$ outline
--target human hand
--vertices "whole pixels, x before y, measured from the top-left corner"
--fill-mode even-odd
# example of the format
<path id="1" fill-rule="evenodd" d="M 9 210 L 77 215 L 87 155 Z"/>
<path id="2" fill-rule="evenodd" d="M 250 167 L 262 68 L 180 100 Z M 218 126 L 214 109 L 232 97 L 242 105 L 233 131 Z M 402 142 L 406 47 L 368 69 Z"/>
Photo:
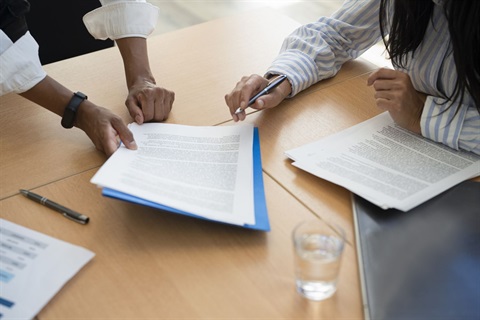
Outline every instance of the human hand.
<path id="1" fill-rule="evenodd" d="M 136 150 L 137 146 L 135 141 L 133 135 L 121 118 L 105 108 L 97 106 L 86 99 L 80 106 L 78 110 L 75 122 L 75 126 L 83 130 L 94 144 L 97 150 L 104 152 L 109 157 L 117 150 L 121 140 L 128 149 Z"/>
<path id="2" fill-rule="evenodd" d="M 140 124 L 151 121 L 157 121 L 157 122 L 165 120 L 170 112 L 175 98 L 174 92 L 168 90 L 157 86 L 153 82 L 146 80 L 139 80 L 131 86 L 125 103 L 131 116 L 135 121 L 136 123 Z"/>
<path id="3" fill-rule="evenodd" d="M 225 96 L 225 100 L 234 121 L 243 121 L 246 116 L 245 110 L 236 115 L 235 112 L 239 107 L 244 110 L 247 106 L 250 98 L 262 90 L 268 85 L 269 80 L 256 74 L 252 75 L 243 77 L 236 85 L 232 92 L 226 95 Z M 291 92 L 291 86 L 289 81 L 285 81 L 268 94 L 257 99 L 250 107 L 259 110 L 272 108 L 280 104 Z"/>
<path id="4" fill-rule="evenodd" d="M 367 81 L 367 86 L 374 86 L 376 103 L 380 109 L 388 111 L 393 120 L 402 127 L 416 133 L 421 134 L 420 120 L 426 98 L 426 94 L 419 92 L 414 88 L 409 75 L 403 72 L 391 69 L 381 68 L 370 75 Z"/>

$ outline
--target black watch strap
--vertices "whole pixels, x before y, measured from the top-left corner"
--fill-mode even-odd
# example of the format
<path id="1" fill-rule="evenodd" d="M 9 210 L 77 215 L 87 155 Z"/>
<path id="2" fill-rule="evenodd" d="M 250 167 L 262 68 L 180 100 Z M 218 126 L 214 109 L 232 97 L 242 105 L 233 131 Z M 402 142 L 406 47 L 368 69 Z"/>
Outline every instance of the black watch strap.
<path id="1" fill-rule="evenodd" d="M 64 111 L 64 113 L 61 121 L 61 125 L 65 128 L 72 128 L 74 124 L 75 119 L 78 107 L 86 98 L 87 100 L 87 96 L 81 92 L 75 92 Z"/>

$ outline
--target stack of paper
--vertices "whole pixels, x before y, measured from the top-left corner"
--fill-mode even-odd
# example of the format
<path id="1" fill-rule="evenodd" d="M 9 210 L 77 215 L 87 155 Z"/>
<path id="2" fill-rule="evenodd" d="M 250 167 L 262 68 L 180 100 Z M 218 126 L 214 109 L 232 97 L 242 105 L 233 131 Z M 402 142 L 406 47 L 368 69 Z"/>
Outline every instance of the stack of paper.
<path id="1" fill-rule="evenodd" d="M 103 188 L 103 195 L 190 216 L 261 230 L 270 230 L 264 195 L 258 132 L 252 125 L 243 125 L 211 127 L 190 126 L 159 123 L 150 123 L 139 125 L 134 123 L 129 126 L 135 138 L 139 150 L 134 151 L 121 147 L 112 155 L 90 181 Z"/>
<path id="2" fill-rule="evenodd" d="M 469 152 L 457 151 L 414 134 L 400 127 L 394 123 L 389 114 L 385 112 L 371 119 L 331 136 L 286 152 L 286 155 L 294 161 L 293 165 L 310 173 L 344 187 L 371 202 L 385 209 L 392 208 L 407 211 L 461 182 L 470 178 L 480 175 L 480 156 Z"/>

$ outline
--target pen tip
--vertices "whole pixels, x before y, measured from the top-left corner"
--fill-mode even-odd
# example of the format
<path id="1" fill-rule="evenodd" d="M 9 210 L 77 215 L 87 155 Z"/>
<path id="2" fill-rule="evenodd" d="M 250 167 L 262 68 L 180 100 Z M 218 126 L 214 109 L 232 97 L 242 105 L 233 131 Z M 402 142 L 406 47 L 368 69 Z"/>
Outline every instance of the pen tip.
<path id="1" fill-rule="evenodd" d="M 26 195 L 28 194 L 28 191 L 23 189 L 21 189 L 19 190 L 21 194 Z"/>

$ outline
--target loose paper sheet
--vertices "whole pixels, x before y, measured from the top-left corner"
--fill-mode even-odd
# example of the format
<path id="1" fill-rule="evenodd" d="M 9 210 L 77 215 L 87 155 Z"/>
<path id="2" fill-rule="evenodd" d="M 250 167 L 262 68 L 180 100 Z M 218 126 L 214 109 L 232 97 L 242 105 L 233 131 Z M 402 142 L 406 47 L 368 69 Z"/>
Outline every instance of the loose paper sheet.
<path id="1" fill-rule="evenodd" d="M 464 180 L 480 175 L 480 156 L 467 152 L 455 150 L 412 133 L 396 125 L 387 112 L 329 137 L 285 152 L 295 162 L 292 164 L 310 173 L 344 187 L 384 209 L 391 208 L 407 211 L 415 207 Z"/>
<path id="2" fill-rule="evenodd" d="M 0 218 L 0 319 L 33 319 L 53 296 L 89 261 L 96 255 L 88 250 L 48 236 Z"/>
<path id="3" fill-rule="evenodd" d="M 139 125 L 134 123 L 129 125 L 139 149 L 134 151 L 121 147 L 112 155 L 91 180 L 95 184 L 184 211 L 210 219 L 238 225 L 255 224 L 253 189 L 253 163 L 252 158 L 253 136 L 253 125 L 217 126 L 190 126 L 160 123 L 150 123 Z"/>

